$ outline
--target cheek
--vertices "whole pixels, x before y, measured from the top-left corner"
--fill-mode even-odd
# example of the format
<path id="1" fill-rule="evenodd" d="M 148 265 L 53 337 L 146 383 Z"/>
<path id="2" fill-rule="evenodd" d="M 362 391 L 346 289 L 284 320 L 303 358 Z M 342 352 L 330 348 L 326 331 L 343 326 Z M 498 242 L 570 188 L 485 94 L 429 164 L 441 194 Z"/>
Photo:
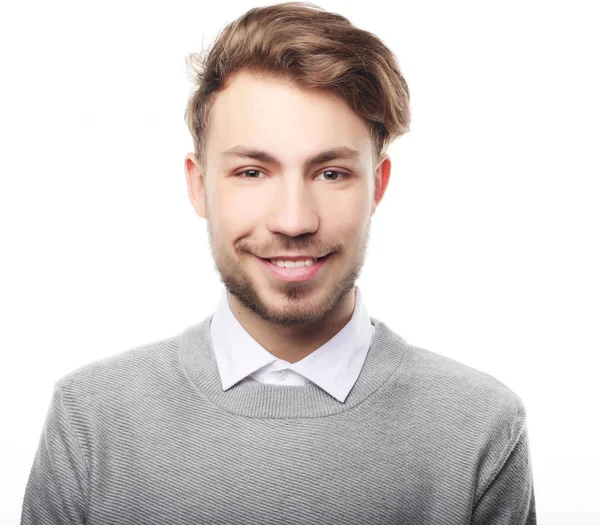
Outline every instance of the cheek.
<path id="1" fill-rule="evenodd" d="M 261 210 L 266 209 L 257 202 L 256 195 L 252 196 L 246 192 L 240 191 L 228 191 L 225 187 L 220 190 L 215 190 L 211 199 L 211 219 L 218 227 L 219 234 L 223 239 L 227 239 L 227 243 L 234 242 L 239 238 L 245 236 L 250 235 L 261 217 Z"/>
<path id="2" fill-rule="evenodd" d="M 370 202 L 366 191 L 348 192 L 341 199 L 331 198 L 327 199 L 326 205 L 321 206 L 322 212 L 321 216 L 324 224 L 331 235 L 339 235 L 348 238 L 355 237 L 361 233 L 367 226 L 370 215 Z"/>
<path id="3" fill-rule="evenodd" d="M 251 199 L 242 191 L 233 191 L 224 186 L 220 188 L 215 189 L 212 200 L 215 214 L 223 222 L 229 224 L 239 222 L 243 222 L 243 217 L 249 217 L 252 213 Z"/>

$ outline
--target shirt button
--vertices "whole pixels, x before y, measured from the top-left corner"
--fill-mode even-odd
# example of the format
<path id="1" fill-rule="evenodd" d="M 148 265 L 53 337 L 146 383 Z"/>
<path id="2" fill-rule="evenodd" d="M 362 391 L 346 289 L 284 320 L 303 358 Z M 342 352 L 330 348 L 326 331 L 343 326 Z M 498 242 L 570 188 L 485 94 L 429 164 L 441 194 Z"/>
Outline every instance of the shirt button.
<path id="1" fill-rule="evenodd" d="M 286 379 L 288 374 L 287 370 L 277 370 L 279 371 L 274 371 L 273 374 L 274 378 L 278 380 L 284 380 Z"/>

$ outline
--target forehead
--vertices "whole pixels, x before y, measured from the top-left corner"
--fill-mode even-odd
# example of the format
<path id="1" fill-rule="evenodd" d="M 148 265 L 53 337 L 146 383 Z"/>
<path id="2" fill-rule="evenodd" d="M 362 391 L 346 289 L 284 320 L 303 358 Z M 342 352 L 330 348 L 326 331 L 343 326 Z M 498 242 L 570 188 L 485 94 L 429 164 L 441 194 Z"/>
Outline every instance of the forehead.
<path id="1" fill-rule="evenodd" d="M 340 96 L 328 90 L 303 88 L 283 79 L 244 71 L 236 74 L 230 78 L 226 88 L 217 95 L 210 112 L 206 139 L 207 153 L 209 158 L 239 144 L 243 144 L 274 152 L 291 162 L 303 159 L 307 156 L 324 149 L 343 146 L 358 150 L 362 156 L 371 158 L 371 141 L 367 124 L 347 104 Z"/>

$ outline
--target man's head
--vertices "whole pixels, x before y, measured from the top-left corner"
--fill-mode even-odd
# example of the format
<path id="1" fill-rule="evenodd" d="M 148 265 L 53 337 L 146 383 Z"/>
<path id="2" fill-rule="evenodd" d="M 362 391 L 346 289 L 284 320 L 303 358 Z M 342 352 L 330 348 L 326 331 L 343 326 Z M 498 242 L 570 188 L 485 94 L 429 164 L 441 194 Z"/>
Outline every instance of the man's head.
<path id="1" fill-rule="evenodd" d="M 186 155 L 185 165 L 189 196 L 197 214 L 207 219 L 210 244 L 217 270 L 231 295 L 262 319 L 281 326 L 316 323 L 327 318 L 353 290 L 365 258 L 371 218 L 387 187 L 391 164 L 385 152 L 389 143 L 407 130 L 409 121 L 409 92 L 392 53 L 374 35 L 353 27 L 345 17 L 321 10 L 312 4 L 290 3 L 252 9 L 224 29 L 206 57 L 191 54 L 189 62 L 195 73 L 197 86 L 188 103 L 186 119 L 194 140 L 195 153 Z M 303 271 L 319 269 L 309 278 L 280 275 L 269 259 L 287 259 L 295 254 L 314 259 L 327 256 Z"/>

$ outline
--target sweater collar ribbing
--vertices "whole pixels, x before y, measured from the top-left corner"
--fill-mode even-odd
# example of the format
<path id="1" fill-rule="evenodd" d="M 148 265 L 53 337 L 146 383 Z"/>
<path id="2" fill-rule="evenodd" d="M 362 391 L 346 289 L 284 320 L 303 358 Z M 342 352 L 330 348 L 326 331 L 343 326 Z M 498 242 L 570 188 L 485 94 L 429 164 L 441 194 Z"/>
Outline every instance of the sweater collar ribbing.
<path id="1" fill-rule="evenodd" d="M 203 395 L 220 408 L 238 415 L 254 418 L 302 418 L 323 417 L 346 411 L 361 402 L 375 392 L 399 367 L 407 351 L 408 346 L 404 339 L 390 329 L 383 321 L 370 317 L 375 333 L 361 372 L 346 400 L 342 403 L 315 384 L 301 386 L 289 385 L 276 385 L 258 382 L 240 382 L 224 392 L 222 385 L 210 337 L 211 314 L 200 322 L 185 329 L 179 336 L 179 357 L 189 378 Z"/>

